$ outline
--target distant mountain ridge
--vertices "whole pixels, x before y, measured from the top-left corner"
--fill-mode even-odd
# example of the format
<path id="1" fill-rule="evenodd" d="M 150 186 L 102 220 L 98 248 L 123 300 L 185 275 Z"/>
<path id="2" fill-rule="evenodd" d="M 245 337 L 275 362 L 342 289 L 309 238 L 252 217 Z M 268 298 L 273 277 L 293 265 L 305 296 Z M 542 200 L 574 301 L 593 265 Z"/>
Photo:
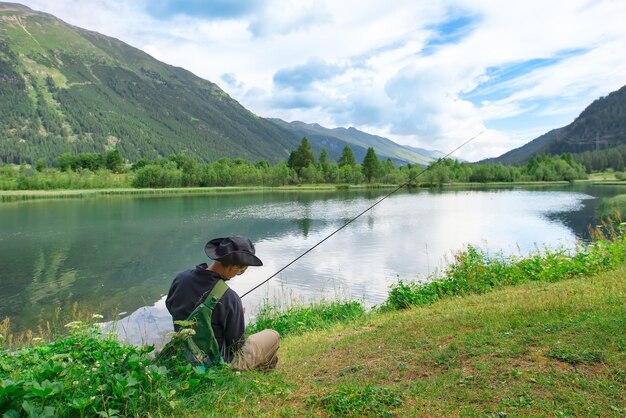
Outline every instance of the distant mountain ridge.
<path id="1" fill-rule="evenodd" d="M 185 153 L 203 161 L 212 161 L 224 156 L 275 162 L 286 159 L 291 151 L 297 147 L 300 138 L 247 110 L 212 82 L 204 80 L 183 69 L 162 63 L 147 54 L 116 39 L 69 25 L 51 15 L 34 11 L 24 6 L 11 3 L 0 3 L 0 160 L 17 163 L 43 157 L 50 159 L 64 152 L 101 152 L 115 145 L 127 159 L 136 160 L 142 157 L 153 158 L 174 153 Z"/>
<path id="2" fill-rule="evenodd" d="M 383 137 L 366 133 L 352 127 L 326 128 L 316 123 L 309 124 L 299 121 L 287 122 L 280 119 L 267 119 L 299 137 L 307 136 L 315 153 L 319 154 L 323 147 L 327 150 L 331 159 L 337 160 L 346 144 L 352 149 L 357 161 L 362 161 L 369 147 L 374 148 L 380 160 L 389 158 L 397 164 L 417 164 L 425 166 L 445 154 L 438 151 L 431 151 L 403 146 Z"/>
<path id="3" fill-rule="evenodd" d="M 540 136 L 521 147 L 510 151 L 496 158 L 485 160 L 491 162 L 510 164 L 524 163 L 534 156 L 544 154 L 554 155 L 566 153 L 581 153 L 587 151 L 602 150 L 626 144 L 626 86 L 594 101 L 571 123 L 564 127 L 552 130 Z"/>

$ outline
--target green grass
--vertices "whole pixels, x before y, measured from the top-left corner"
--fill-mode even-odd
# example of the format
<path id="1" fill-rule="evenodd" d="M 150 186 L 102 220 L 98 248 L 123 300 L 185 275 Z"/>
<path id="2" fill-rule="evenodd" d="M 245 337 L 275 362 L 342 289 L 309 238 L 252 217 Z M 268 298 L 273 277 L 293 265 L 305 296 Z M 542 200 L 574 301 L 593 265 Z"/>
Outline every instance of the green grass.
<path id="1" fill-rule="evenodd" d="M 122 187 L 118 188 L 85 189 L 75 190 L 8 190 L 0 191 L 0 202 L 10 202 L 47 199 L 63 199 L 126 195 L 131 196 L 149 196 L 186 195 L 243 192 L 284 191 L 295 191 L 299 192 L 306 191 L 326 191 L 339 189 L 334 185 L 330 184 L 314 184 L 316 185 L 290 186 L 236 186 L 214 187 L 192 187 L 149 189 L 148 188 L 140 189 Z M 362 185 L 351 185 L 345 189 L 354 190 L 367 189 L 367 187 Z M 388 188 L 397 187 L 394 185 L 389 185 Z"/>
<path id="2" fill-rule="evenodd" d="M 287 312 L 265 307 L 250 332 L 270 325 L 282 331 L 279 367 L 273 374 L 239 373 L 226 368 L 192 367 L 174 356 L 151 361 L 150 350 L 124 346 L 109 338 L 100 338 L 95 328 L 81 323 L 70 324 L 68 336 L 57 335 L 53 342 L 39 345 L 34 341 L 23 350 L 0 352 L 0 410 L 11 416 L 281 416 L 617 416 L 626 414 L 626 265 L 626 238 L 614 224 L 607 223 L 592 245 L 568 254 L 553 252 L 524 259 L 490 259 L 472 247 L 458 257 L 447 278 L 450 290 L 423 304 L 387 305 L 386 310 L 366 314 L 357 302 L 325 302 L 315 306 L 290 308 Z M 507 278 L 511 271 L 519 276 L 515 281 Z M 503 273 L 518 264 L 525 267 Z M 8 339 L 2 334 L 0 344 Z"/>
<path id="3" fill-rule="evenodd" d="M 617 214 L 626 220 L 626 194 L 622 194 L 606 199 L 604 199 L 601 204 L 600 210 L 601 216 L 605 217 Z"/>
<path id="4" fill-rule="evenodd" d="M 282 310 L 268 304 L 264 305 L 259 312 L 254 320 L 255 322 L 247 328 L 247 332 L 250 334 L 269 328 L 276 330 L 282 336 L 302 334 L 302 333 L 324 328 L 335 323 L 355 319 L 365 315 L 365 311 L 363 307 L 359 302 L 353 301 L 340 302 L 338 301 L 324 301 L 308 306 L 296 306 Z"/>
<path id="5" fill-rule="evenodd" d="M 589 174 L 589 180 L 594 181 L 613 181 L 617 180 L 616 176 L 614 171 L 606 171 L 604 172 L 598 172 Z"/>
<path id="6" fill-rule="evenodd" d="M 548 250 L 523 257 L 505 256 L 501 255 L 491 256 L 479 248 L 468 246 L 467 250 L 457 254 L 454 261 L 441 276 L 431 276 L 427 282 L 421 283 L 400 281 L 391 288 L 388 299 L 381 305 L 380 310 L 393 310 L 434 303 L 440 299 L 455 296 L 485 293 L 507 286 L 533 281 L 546 281 L 551 282 L 600 272 L 613 269 L 622 264 L 626 259 L 626 223 L 621 223 L 621 219 L 618 215 L 617 221 L 605 221 L 601 227 L 595 230 L 595 240 L 589 245 L 580 245 L 576 250 L 568 249 Z"/>
<path id="7" fill-rule="evenodd" d="M 488 294 L 449 298 L 433 305 L 367 317 L 351 324 L 339 326 L 329 331 L 289 339 L 282 345 L 286 358 L 279 370 L 288 384 L 296 388 L 292 399 L 274 409 L 275 398 L 260 400 L 265 407 L 259 414 L 288 414 L 299 404 L 307 408 L 310 415 L 329 410 L 324 398 L 338 402 L 352 392 L 356 398 L 363 398 L 363 385 L 386 391 L 403 400 L 401 404 L 382 407 L 378 413 L 394 413 L 399 416 L 497 416 L 501 413 L 511 416 L 620 416 L 625 413 L 626 369 L 626 267 L 616 271 L 590 277 L 581 277 L 556 283 L 534 282 L 502 289 Z M 356 403 L 346 415 L 373 416 Z M 318 402 L 310 403 L 311 394 Z"/>

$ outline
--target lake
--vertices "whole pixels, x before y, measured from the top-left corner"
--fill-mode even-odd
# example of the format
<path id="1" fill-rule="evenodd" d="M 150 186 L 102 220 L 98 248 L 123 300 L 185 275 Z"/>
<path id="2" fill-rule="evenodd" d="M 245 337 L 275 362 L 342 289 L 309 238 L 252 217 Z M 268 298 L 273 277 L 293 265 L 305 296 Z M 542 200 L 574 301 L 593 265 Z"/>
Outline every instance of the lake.
<path id="1" fill-rule="evenodd" d="M 172 327 L 163 299 L 175 274 L 207 260 L 202 248 L 210 238 L 236 234 L 250 236 L 264 265 L 228 282 L 240 295 L 270 276 L 391 190 L 363 191 L 258 192 L 157 197 L 123 196 L 7 203 L 0 204 L 0 284 L 2 291 L 0 318 L 10 316 L 14 331 L 33 328 L 78 303 L 79 307 L 102 314 L 133 342 L 160 337 Z M 602 198 L 625 192 L 618 186 L 569 186 L 450 189 L 399 191 L 325 242 L 243 300 L 250 318 L 265 300 L 278 304 L 334 298 L 359 299 L 369 306 L 385 301 L 389 285 L 398 280 L 422 280 L 445 267 L 455 253 L 470 244 L 482 247 L 492 253 L 523 254 L 547 247 L 571 246 L 586 238 L 588 225 L 597 223 L 599 204 Z"/>

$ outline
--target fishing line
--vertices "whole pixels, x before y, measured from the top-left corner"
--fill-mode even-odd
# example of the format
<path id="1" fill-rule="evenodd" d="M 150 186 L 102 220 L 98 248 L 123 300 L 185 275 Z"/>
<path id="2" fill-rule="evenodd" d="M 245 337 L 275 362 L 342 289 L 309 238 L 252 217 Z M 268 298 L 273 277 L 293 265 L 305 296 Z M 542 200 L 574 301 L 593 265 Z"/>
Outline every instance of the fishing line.
<path id="1" fill-rule="evenodd" d="M 401 189 L 409 185 L 411 181 L 407 181 L 399 186 L 351 219 L 324 238 L 276 272 L 268 278 L 251 289 L 242 295 L 241 298 L 252 292 L 273 278 L 310 252 L 314 249 L 333 236 L 353 222 L 380 203 Z M 438 160 L 433 164 L 429 166 L 417 175 L 414 180 L 418 178 L 423 174 L 439 164 L 439 163 L 458 150 L 482 134 L 485 131 L 481 131 Z"/>

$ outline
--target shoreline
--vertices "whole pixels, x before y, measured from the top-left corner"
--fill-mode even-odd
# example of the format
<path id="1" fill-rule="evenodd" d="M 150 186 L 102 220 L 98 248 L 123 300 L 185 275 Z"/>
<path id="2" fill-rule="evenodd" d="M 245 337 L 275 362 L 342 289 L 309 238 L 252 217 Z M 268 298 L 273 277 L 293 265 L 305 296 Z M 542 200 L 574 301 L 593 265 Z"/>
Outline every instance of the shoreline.
<path id="1" fill-rule="evenodd" d="M 261 192 L 292 192 L 315 191 L 350 191 L 384 189 L 392 189 L 399 186 L 395 184 L 370 184 L 356 185 L 334 184 L 313 184 L 309 185 L 267 186 L 235 186 L 201 187 L 161 188 L 121 188 L 87 189 L 24 190 L 0 190 L 0 203 L 39 200 L 66 199 L 75 199 L 116 196 L 157 196 L 161 197 L 172 196 Z M 412 187 L 418 189 L 466 188 L 537 186 L 560 186 L 581 184 L 619 186 L 626 186 L 626 182 L 621 182 L 613 180 L 602 181 L 594 180 L 579 180 L 574 182 L 561 181 L 547 182 L 539 181 L 509 182 L 465 183 L 428 184 L 422 183 Z"/>

